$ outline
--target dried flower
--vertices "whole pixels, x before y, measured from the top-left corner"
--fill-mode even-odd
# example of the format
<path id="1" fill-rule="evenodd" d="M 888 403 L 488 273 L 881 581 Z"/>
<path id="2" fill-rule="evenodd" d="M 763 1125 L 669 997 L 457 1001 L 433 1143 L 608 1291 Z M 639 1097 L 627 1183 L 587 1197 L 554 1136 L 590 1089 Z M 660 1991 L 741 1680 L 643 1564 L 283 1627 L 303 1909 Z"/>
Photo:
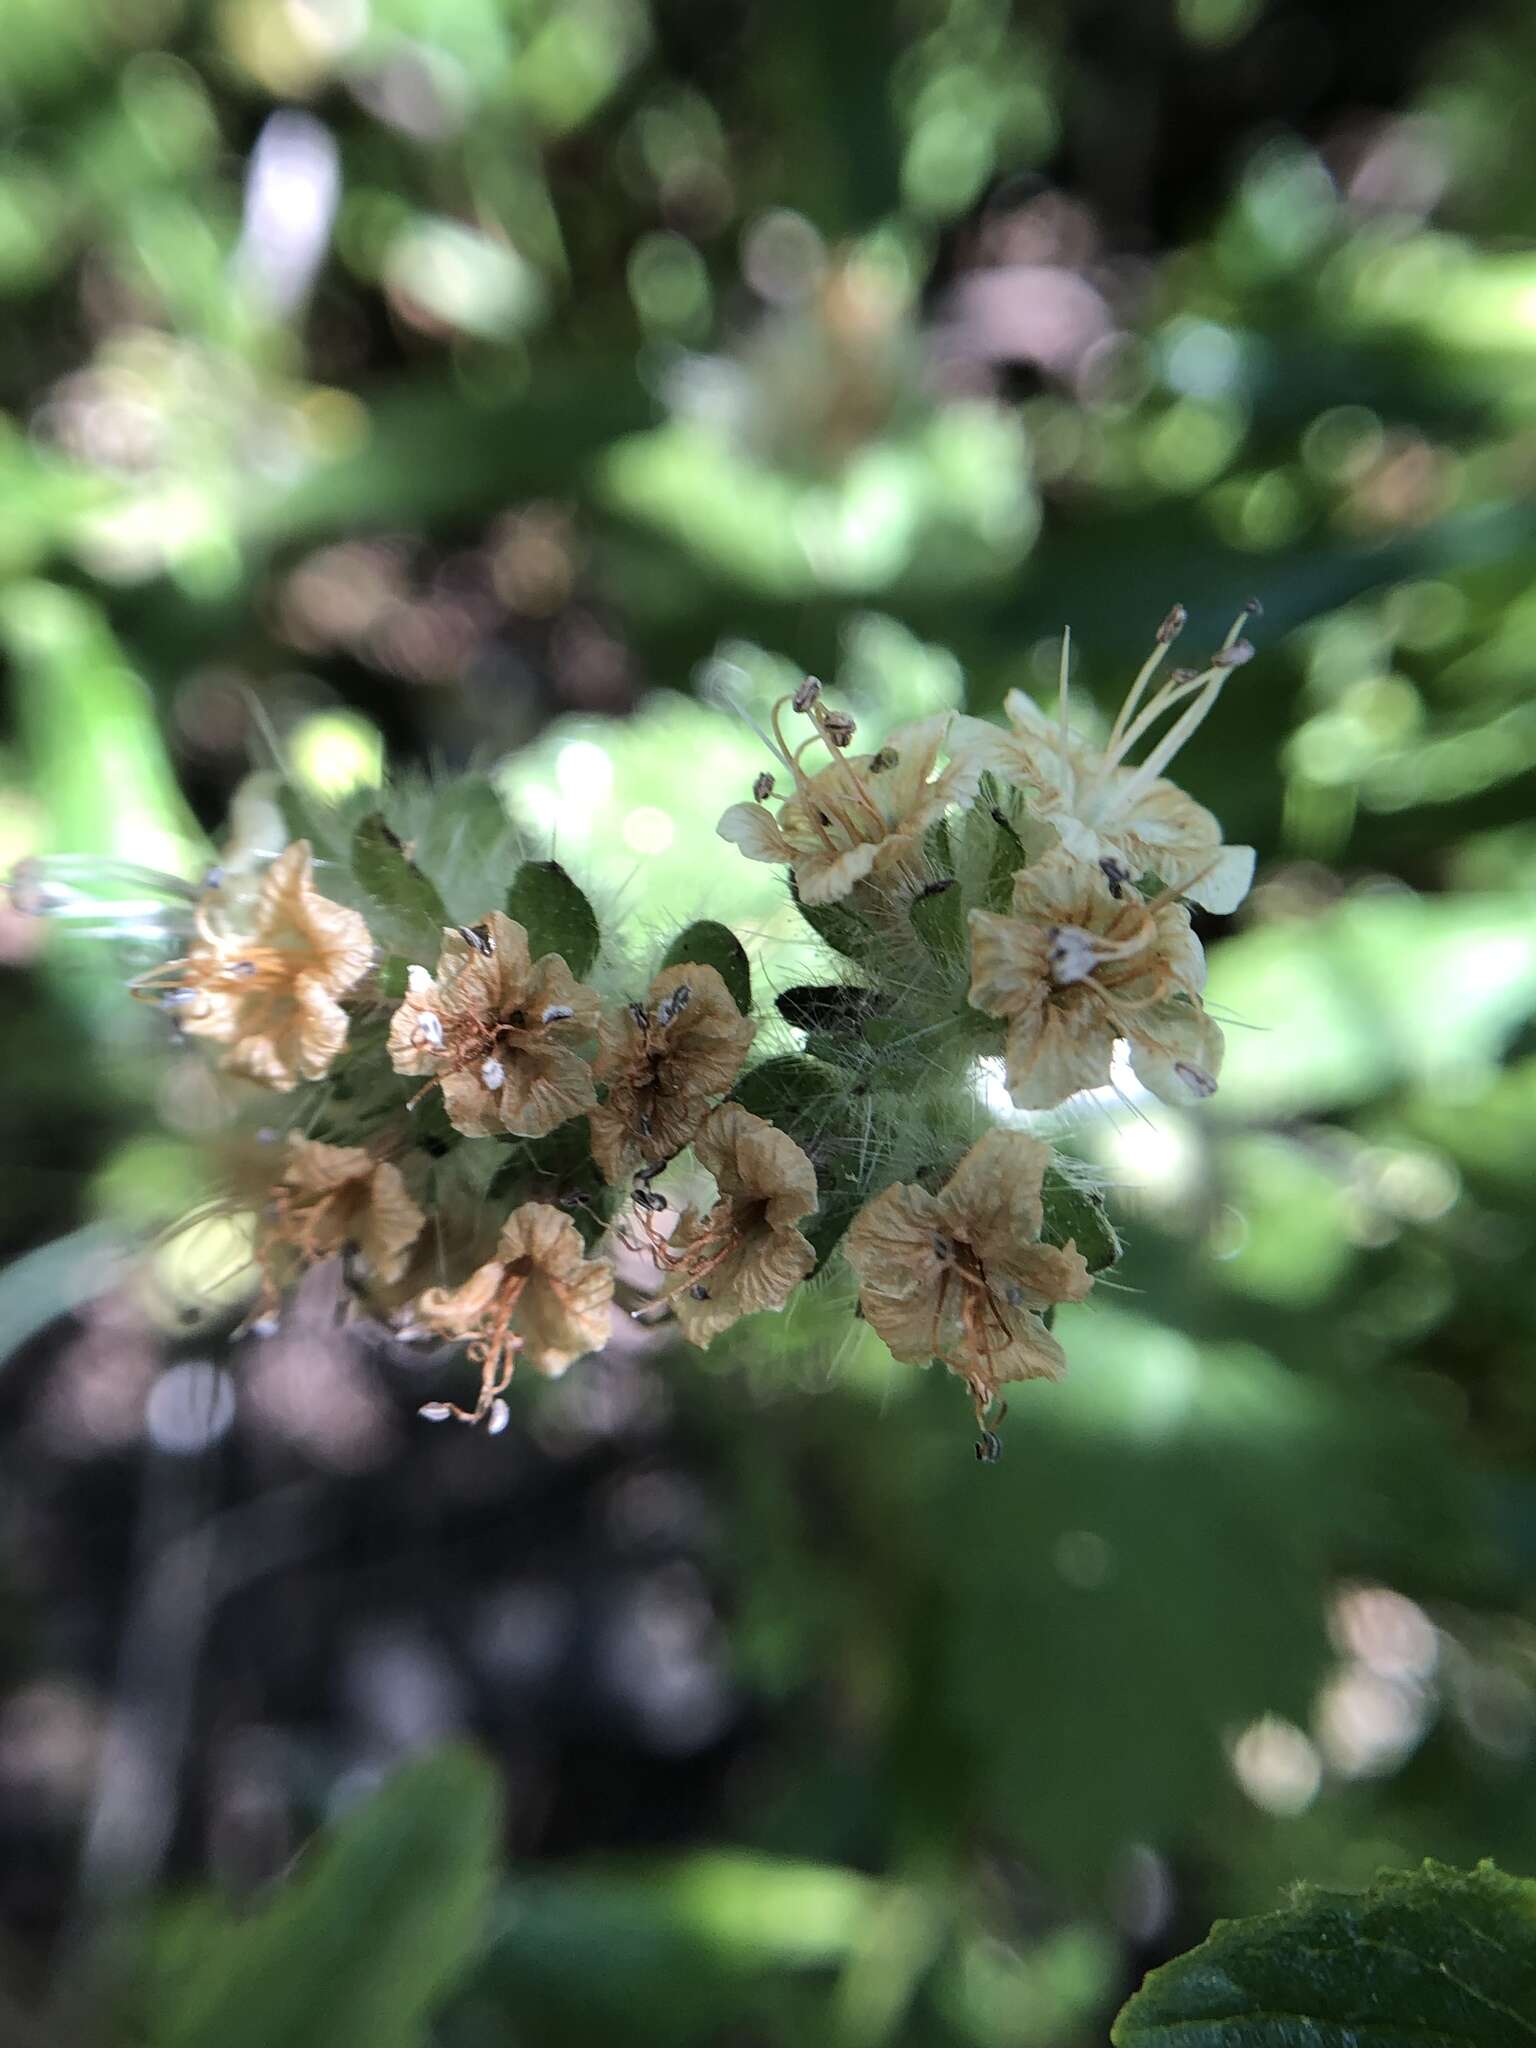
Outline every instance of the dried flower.
<path id="1" fill-rule="evenodd" d="M 426 1219 L 410 1196 L 399 1168 L 362 1148 L 331 1145 L 294 1133 L 289 1135 L 287 1163 L 271 1202 L 271 1220 L 263 1235 L 265 1268 L 274 1252 L 291 1251 L 305 1265 L 352 1249 L 362 1258 L 368 1277 L 386 1285 L 398 1280 Z"/>
<path id="2" fill-rule="evenodd" d="M 815 1266 L 815 1249 L 794 1225 L 817 1208 L 818 1194 L 815 1170 L 803 1150 L 785 1133 L 735 1103 L 727 1102 L 711 1111 L 693 1138 L 694 1154 L 715 1179 L 719 1198 L 707 1212 L 685 1211 L 669 1243 L 651 1239 L 658 1261 L 671 1277 L 665 1292 L 686 1339 L 702 1347 L 744 1315 L 782 1307 L 792 1290 Z"/>
<path id="3" fill-rule="evenodd" d="M 447 1115 L 455 1128 L 470 1137 L 506 1132 L 538 1138 L 596 1103 L 590 1065 L 572 1046 L 592 1031 L 599 1008 L 595 992 L 576 981 L 561 956 L 552 953 L 532 962 L 525 927 L 496 911 L 478 928 L 446 931 L 435 978 L 413 968 L 406 996 L 391 1021 L 387 1050 L 397 1073 L 429 1076 L 441 1086 Z"/>
<path id="4" fill-rule="evenodd" d="M 1213 1093 L 1222 1058 L 1222 1034 L 1203 1009 L 1204 957 L 1184 908 L 1166 896 L 1147 903 L 1096 868 L 1084 867 L 1060 847 L 1015 876 L 1010 914 L 971 911 L 971 1005 L 1007 1021 L 1006 1057 L 1009 1092 L 1020 1107 L 1050 1108 L 1080 1089 L 1106 1084 L 1116 1039 L 1128 1039 L 1134 1072 L 1155 1095 L 1178 1103 Z"/>
<path id="5" fill-rule="evenodd" d="M 808 709 L 816 732 L 793 751 L 784 739 L 779 720 L 787 699 L 774 706 L 773 738 L 796 786 L 774 817 L 762 803 L 737 804 L 726 810 L 716 829 L 752 859 L 791 866 L 801 900 L 814 906 L 844 897 L 858 882 L 871 877 L 891 888 L 921 880 L 921 836 L 951 803 L 968 801 L 975 792 L 983 764 L 970 747 L 957 751 L 950 744 L 956 722 L 946 713 L 899 728 L 876 754 L 853 756 L 839 751 L 851 736 L 851 721 L 813 701 Z M 812 776 L 800 763 L 807 748 L 820 741 L 833 753 L 832 763 Z M 948 747 L 954 757 L 938 772 L 939 756 Z"/>
<path id="6" fill-rule="evenodd" d="M 1093 866 L 1108 861 L 1130 881 L 1152 873 L 1160 883 L 1208 910 L 1228 913 L 1241 902 L 1253 880 L 1253 848 L 1224 845 L 1218 819 L 1163 776 L 1163 771 L 1214 706 L 1229 672 L 1252 655 L 1252 646 L 1236 637 L 1247 611 L 1237 619 L 1222 646 L 1202 671 L 1177 670 L 1144 702 L 1148 687 L 1183 622 L 1182 607 L 1175 607 L 1158 631 L 1155 647 L 1139 671 L 1102 749 L 1070 730 L 1067 712 L 1067 644 L 1064 639 L 1059 714 L 1053 719 L 1022 691 L 1011 691 L 1005 701 L 1011 732 L 971 718 L 958 721 L 963 743 L 1006 780 L 1029 791 L 1030 809 L 1054 829 L 1063 849 Z M 1181 704 L 1185 707 L 1138 765 L 1127 760 L 1165 714 Z"/>
<path id="7" fill-rule="evenodd" d="M 856 1216 L 843 1245 L 858 1278 L 860 1310 L 899 1361 L 922 1364 L 937 1357 L 968 1384 L 980 1420 L 1004 1382 L 1061 1375 L 1066 1363 L 1060 1346 L 1040 1318 L 1050 1305 L 1085 1299 L 1092 1283 L 1085 1263 L 1071 1242 L 1059 1248 L 1039 1242 L 1043 1219 L 1041 1189 L 1051 1148 L 1019 1131 L 991 1131 L 974 1144 L 938 1195 L 900 1182 L 872 1198 Z"/>
<path id="8" fill-rule="evenodd" d="M 348 1020 L 337 999 L 355 986 L 371 964 L 374 946 L 362 916 L 321 896 L 313 886 L 311 848 L 305 840 L 290 844 L 266 869 L 252 909 L 249 933 L 229 931 L 217 887 L 201 899 L 194 917 L 199 936 L 185 957 L 137 981 L 134 991 L 152 996 L 174 1011 L 182 1030 L 227 1044 L 224 1066 L 279 1091 L 325 1075 L 347 1040 Z"/>
<path id="9" fill-rule="evenodd" d="M 427 1289 L 415 1304 L 419 1323 L 444 1336 L 469 1340 L 469 1358 L 482 1369 L 481 1391 L 473 1411 L 443 1403 L 458 1420 L 478 1422 L 492 1415 L 495 1403 L 510 1381 L 517 1358 L 522 1355 L 540 1373 L 556 1377 L 576 1359 L 603 1346 L 609 1331 L 614 1269 L 606 1261 L 588 1259 L 577 1226 L 559 1209 L 532 1201 L 513 1211 L 501 1229 L 495 1254 L 456 1289 Z"/>
<path id="10" fill-rule="evenodd" d="M 725 1093 L 739 1073 L 755 1034 L 755 1024 L 742 1016 L 718 971 L 705 965 L 685 964 L 665 969 L 653 980 L 644 1004 L 632 1004 L 600 1020 L 594 1075 L 607 1085 L 606 1101 L 589 1112 L 593 1157 L 609 1186 L 619 1186 L 641 1167 L 663 1164 L 691 1140 L 713 1099 Z"/>

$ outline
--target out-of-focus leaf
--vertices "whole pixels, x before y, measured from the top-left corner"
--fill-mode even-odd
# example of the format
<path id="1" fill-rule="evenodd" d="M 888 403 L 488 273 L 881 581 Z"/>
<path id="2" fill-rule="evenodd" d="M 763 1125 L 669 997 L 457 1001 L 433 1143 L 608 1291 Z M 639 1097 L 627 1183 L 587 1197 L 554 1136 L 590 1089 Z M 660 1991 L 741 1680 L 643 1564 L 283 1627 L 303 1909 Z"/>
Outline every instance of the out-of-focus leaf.
<path id="1" fill-rule="evenodd" d="M 1220 947 L 1213 956 L 1207 1002 L 1237 1023 L 1227 1031 L 1227 1057 L 1213 1109 L 1243 1116 L 1281 1116 L 1350 1106 L 1403 1083 L 1445 1085 L 1487 1072 L 1536 1005 L 1536 922 L 1523 902 L 1498 898 L 1421 899 L 1404 894 L 1357 899 L 1304 924 L 1292 921 L 1246 934 Z"/>
<path id="2" fill-rule="evenodd" d="M 518 871 L 506 896 L 505 913 L 526 928 L 532 956 L 536 959 L 551 952 L 561 956 L 576 977 L 585 973 L 598 953 L 600 937 L 597 921 L 586 896 L 556 861 L 526 862 Z"/>
<path id="3" fill-rule="evenodd" d="M 153 701 L 100 611 L 80 595 L 52 583 L 21 583 L 0 594 L 0 640 L 12 665 L 18 722 L 35 785 L 46 797 L 50 843 L 64 851 L 115 856 L 180 874 L 191 874 L 206 858 L 206 843 L 177 788 L 158 728 Z"/>
<path id="4" fill-rule="evenodd" d="M 695 963 L 716 968 L 742 1015 L 750 1015 L 752 995 L 750 966 L 744 948 L 729 928 L 717 922 L 705 920 L 692 924 L 682 932 L 668 949 L 662 964 L 666 967 Z"/>
<path id="5" fill-rule="evenodd" d="M 1503 2048 L 1536 2039 L 1536 1884 L 1503 1875 L 1487 1863 L 1468 1873 L 1427 1861 L 1418 1872 L 1384 1874 L 1363 1894 L 1307 1891 L 1282 1911 L 1248 1920 L 1219 1922 L 1201 1946 L 1155 1971 L 1121 2013 L 1111 2036 L 1116 2048 L 1346 2048 Z"/>
<path id="6" fill-rule="evenodd" d="M 466 2006 L 501 2012 L 544 2042 L 585 2043 L 597 2034 L 667 2046 L 711 2040 L 733 2013 L 744 2018 L 753 2010 L 753 1986 L 768 1972 L 818 1972 L 845 1959 L 883 1890 L 877 1883 L 855 1871 L 743 1854 L 702 1853 L 675 1862 L 514 1881 L 495 1920 L 489 1952 L 466 1990 Z"/>
<path id="7" fill-rule="evenodd" d="M 461 1974 L 479 1939 L 490 1893 L 501 1796 L 491 1767 L 468 1752 L 449 1751 L 406 1767 L 314 1847 L 271 1904 L 250 1918 L 212 1923 L 204 1912 L 179 1932 L 173 1923 L 160 1958 L 162 1974 L 150 2038 L 156 2048 L 386 2048 L 410 2048 L 422 2041 L 429 2014 Z"/>

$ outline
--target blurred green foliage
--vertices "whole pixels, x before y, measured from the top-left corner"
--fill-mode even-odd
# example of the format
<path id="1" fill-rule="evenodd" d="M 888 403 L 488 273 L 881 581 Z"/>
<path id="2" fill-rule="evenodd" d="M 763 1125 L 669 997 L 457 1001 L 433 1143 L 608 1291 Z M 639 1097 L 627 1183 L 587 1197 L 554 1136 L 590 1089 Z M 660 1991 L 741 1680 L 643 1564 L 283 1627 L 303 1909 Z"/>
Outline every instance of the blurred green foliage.
<path id="1" fill-rule="evenodd" d="M 133 2021 L 139 2041 L 792 2042 L 1063 2048 L 1096 2042 L 1144 1968 L 1299 1877 L 1345 1887 L 1426 1856 L 1536 1870 L 1536 691 L 1536 259 L 1530 117 L 1536 30 L 1521 11 L 1218 0 L 689 5 L 687 0 L 11 0 L 0 45 L 1 861 L 46 848 L 195 873 L 245 774 L 276 762 L 368 818 L 382 762 L 483 768 L 474 844 L 561 863 L 643 950 L 700 917 L 746 933 L 757 1006 L 827 974 L 791 904 L 712 833 L 762 763 L 748 717 L 784 678 L 817 671 L 865 727 L 1048 685 L 1069 622 L 1083 691 L 1107 704 L 1174 599 L 1208 640 L 1256 592 L 1260 651 L 1182 759 L 1192 791 L 1260 852 L 1259 886 L 1239 923 L 1206 932 L 1230 1056 L 1220 1095 L 1197 1117 L 1114 1103 L 1070 1118 L 1066 1139 L 1102 1172 L 1128 1257 L 1093 1309 L 1062 1320 L 1072 1379 L 1020 1391 L 1001 1466 L 981 1472 L 942 1379 L 892 1367 L 834 1291 L 699 1358 L 654 1363 L 664 1434 L 586 1442 L 548 1388 L 522 1389 L 496 1466 L 410 1438 L 391 1465 L 333 1365 L 343 1453 L 311 1456 L 251 1398 L 239 1460 L 187 1460 L 199 1513 L 303 1471 L 340 1528 L 369 1457 L 379 1492 L 347 1584 L 454 1630 L 452 1576 L 469 1553 L 511 1584 L 531 1553 L 598 1634 L 603 1605 L 540 1518 L 601 1519 L 611 1461 L 673 1460 L 708 1503 L 699 1559 L 736 1711 L 733 1761 L 635 1852 L 604 1810 L 567 1835 L 519 1810 L 487 1915 L 494 1792 L 477 1766 L 450 1757 L 385 1791 L 263 1907 L 167 1906 L 161 1989 Z M 128 1628 L 132 1576 L 169 1536 L 140 1498 L 143 1396 L 115 1437 L 107 1368 L 78 1397 L 94 1426 L 60 1439 L 48 1391 L 84 1370 L 74 1338 L 128 1239 L 197 1192 L 220 1128 L 189 1062 L 117 986 L 143 936 L 49 942 L 5 914 L 0 1219 L 6 1410 L 0 1789 L 20 1816 L 7 1907 L 19 2007 L 63 1966 L 94 1763 L 34 1823 L 25 1705 L 40 1682 L 106 1713 L 115 1651 L 81 1622 L 89 1593 Z M 219 1642 L 177 1783 L 175 1877 L 224 1881 L 210 1727 L 282 1726 L 281 1803 L 299 1828 L 356 1752 L 329 1639 L 317 1638 L 315 1696 Z M 160 1365 L 226 1331 L 229 1242 L 210 1236 L 161 1269 L 143 1315 Z M 526 1763 L 516 1707 L 495 1691 L 479 1712 L 528 1776 L 612 1786 L 581 1714 Z M 78 1473 L 105 1474 L 77 1560 L 59 1562 Z M 422 1562 L 460 1496 L 495 1512 Z M 688 1752 L 681 1719 L 629 1775 Z M 381 800 L 407 839 L 409 790 Z"/>

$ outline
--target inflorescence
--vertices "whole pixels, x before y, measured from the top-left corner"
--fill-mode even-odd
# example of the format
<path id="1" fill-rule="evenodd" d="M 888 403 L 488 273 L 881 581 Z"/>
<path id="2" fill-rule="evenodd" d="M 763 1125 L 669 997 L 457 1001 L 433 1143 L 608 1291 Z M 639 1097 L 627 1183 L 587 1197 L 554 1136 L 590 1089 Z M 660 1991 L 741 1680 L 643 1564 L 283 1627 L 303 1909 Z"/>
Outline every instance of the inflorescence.
<path id="1" fill-rule="evenodd" d="M 1050 1326 L 1058 1304 L 1081 1302 L 1119 1249 L 1096 1190 L 1042 1138 L 988 1117 L 977 1075 L 1000 1055 L 1013 1104 L 1038 1111 L 1109 1083 L 1117 1044 L 1148 1091 L 1176 1104 L 1206 1098 L 1218 1087 L 1223 1036 L 1203 1006 L 1204 959 L 1190 910 L 1232 911 L 1251 885 L 1253 850 L 1223 845 L 1220 824 L 1164 774 L 1250 650 L 1239 619 L 1203 668 L 1161 671 L 1186 615 L 1174 607 L 1101 745 L 1071 724 L 1064 642 L 1059 700 L 1049 711 L 1012 692 L 1005 726 L 953 713 L 906 724 L 859 752 L 855 723 L 810 679 L 774 707 L 765 739 L 774 758 L 717 828 L 749 858 L 784 868 L 795 904 L 834 964 L 824 982 L 785 990 L 756 1012 L 747 951 L 723 924 L 694 923 L 639 973 L 556 863 L 489 861 L 472 832 L 434 831 L 438 868 L 381 815 L 319 815 L 285 792 L 286 845 L 216 872 L 197 890 L 134 871 L 135 888 L 172 906 L 183 946 L 131 986 L 264 1096 L 252 1321 L 267 1328 L 304 1271 L 335 1258 L 358 1308 L 402 1331 L 462 1342 L 480 1380 L 472 1402 L 430 1401 L 422 1414 L 501 1428 L 514 1367 L 554 1375 L 607 1341 L 620 1245 L 655 1274 L 632 1310 L 705 1347 L 745 1316 L 781 1308 L 837 1255 L 852 1269 L 859 1314 L 902 1362 L 942 1361 L 969 1388 L 988 1457 L 1004 1384 L 1061 1374 L 1065 1356 Z M 80 862 L 36 864 L 13 884 L 18 904 L 99 930 Z M 715 1183 L 714 1202 L 677 1211 L 656 1181 L 685 1152 Z M 434 815 L 486 808 L 484 784 L 438 787 Z M 479 900 L 478 922 L 453 923 L 443 897 Z"/>

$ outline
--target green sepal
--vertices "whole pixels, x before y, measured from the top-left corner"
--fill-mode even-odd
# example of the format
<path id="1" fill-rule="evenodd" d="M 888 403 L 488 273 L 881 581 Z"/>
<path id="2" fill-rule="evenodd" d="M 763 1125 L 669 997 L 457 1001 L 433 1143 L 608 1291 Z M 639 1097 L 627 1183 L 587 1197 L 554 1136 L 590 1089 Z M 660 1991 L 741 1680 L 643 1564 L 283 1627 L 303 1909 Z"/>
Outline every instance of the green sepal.
<path id="1" fill-rule="evenodd" d="M 909 914 L 913 929 L 937 963 L 948 965 L 965 953 L 967 936 L 962 892 L 952 877 L 935 881 L 913 898 Z"/>
<path id="2" fill-rule="evenodd" d="M 506 914 L 526 928 L 531 955 L 536 959 L 551 953 L 558 954 L 578 979 L 589 969 L 597 954 L 600 940 L 598 922 L 585 895 L 557 861 L 528 862 L 519 868 L 508 891 L 505 904 Z"/>
<path id="3" fill-rule="evenodd" d="M 790 882 L 792 897 L 801 915 L 823 942 L 833 950 L 860 964 L 868 964 L 880 945 L 877 935 L 858 917 L 838 904 L 807 905 L 801 897 L 792 872 Z"/>
<path id="4" fill-rule="evenodd" d="M 1044 1212 L 1043 1241 L 1060 1247 L 1071 1240 L 1092 1274 L 1117 1264 L 1121 1254 L 1120 1241 L 1109 1219 L 1102 1194 L 1080 1177 L 1070 1173 L 1058 1160 L 1047 1167 L 1041 1192 Z"/>
<path id="5" fill-rule="evenodd" d="M 798 985 L 785 990 L 775 999 L 779 1014 L 793 1027 L 811 1033 L 835 1037 L 860 1035 L 871 1018 L 879 1015 L 886 1006 L 885 1000 L 875 991 L 851 984 L 835 983 L 823 985 Z"/>
<path id="6" fill-rule="evenodd" d="M 420 955 L 435 956 L 447 915 L 436 886 L 416 866 L 399 838 L 379 811 L 370 812 L 358 823 L 351 838 L 351 867 L 355 879 L 369 901 L 369 922 L 375 936 L 391 949 L 413 957 Z"/>
<path id="7" fill-rule="evenodd" d="M 502 898 L 505 877 L 516 849 L 517 831 L 493 782 L 469 775 L 433 788 L 428 814 L 417 837 L 418 859 L 438 880 L 451 909 L 470 923 L 477 922 Z"/>
<path id="8" fill-rule="evenodd" d="M 538 1139 L 517 1138 L 496 1141 L 492 1149 L 498 1155 L 486 1189 L 487 1202 L 501 1218 L 526 1202 L 541 1202 L 569 1213 L 589 1251 L 595 1245 L 619 1196 L 607 1188 L 591 1155 L 588 1124 L 585 1116 L 572 1118 Z"/>
<path id="9" fill-rule="evenodd" d="M 663 968 L 691 964 L 709 966 L 718 972 L 737 1007 L 744 1016 L 750 1014 L 752 999 L 750 963 L 740 941 L 728 927 L 716 921 L 702 920 L 689 925 L 670 946 L 662 963 Z"/>

